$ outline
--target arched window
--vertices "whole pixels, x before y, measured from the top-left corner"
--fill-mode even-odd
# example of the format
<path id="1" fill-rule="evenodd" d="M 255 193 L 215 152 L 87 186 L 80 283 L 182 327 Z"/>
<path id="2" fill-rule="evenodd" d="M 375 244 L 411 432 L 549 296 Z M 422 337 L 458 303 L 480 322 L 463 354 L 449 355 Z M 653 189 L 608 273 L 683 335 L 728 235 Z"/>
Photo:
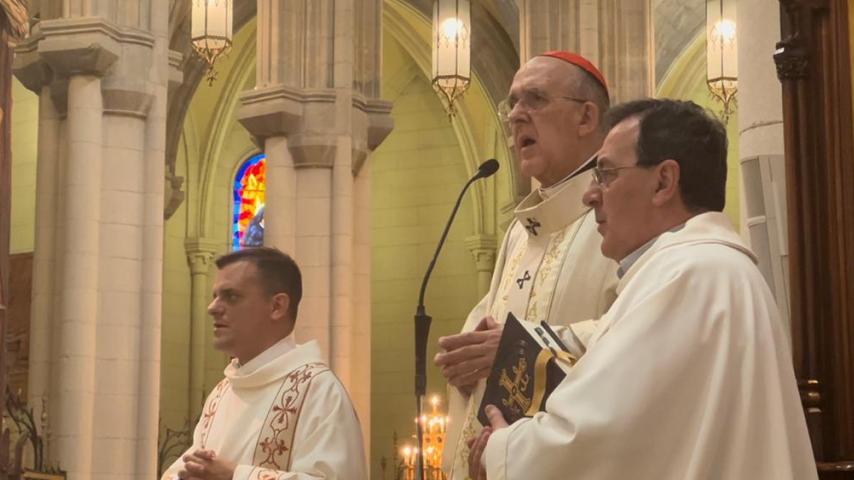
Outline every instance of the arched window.
<path id="1" fill-rule="evenodd" d="M 266 165 L 266 155 L 262 153 L 252 156 L 241 165 L 236 174 L 233 187 L 233 199 L 232 247 L 235 251 L 246 246 L 263 246 L 265 191 Z"/>

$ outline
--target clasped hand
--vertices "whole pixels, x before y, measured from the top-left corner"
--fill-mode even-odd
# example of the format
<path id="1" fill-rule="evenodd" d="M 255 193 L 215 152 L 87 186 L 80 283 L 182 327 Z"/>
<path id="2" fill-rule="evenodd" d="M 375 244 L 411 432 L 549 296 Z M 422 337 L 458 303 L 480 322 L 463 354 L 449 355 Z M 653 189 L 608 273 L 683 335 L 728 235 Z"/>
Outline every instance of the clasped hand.
<path id="1" fill-rule="evenodd" d="M 473 331 L 439 338 L 439 345 L 443 352 L 438 353 L 434 359 L 434 363 L 438 366 L 449 384 L 455 386 L 468 395 L 479 380 L 487 378 L 495 358 L 502 331 L 504 326 L 497 323 L 490 315 L 482 319 Z"/>
<path id="2" fill-rule="evenodd" d="M 195 452 L 184 455 L 183 460 L 185 464 L 182 470 L 178 471 L 178 478 L 182 480 L 231 480 L 234 475 L 235 465 L 218 458 L 214 452 L 210 450 L 196 450 Z"/>

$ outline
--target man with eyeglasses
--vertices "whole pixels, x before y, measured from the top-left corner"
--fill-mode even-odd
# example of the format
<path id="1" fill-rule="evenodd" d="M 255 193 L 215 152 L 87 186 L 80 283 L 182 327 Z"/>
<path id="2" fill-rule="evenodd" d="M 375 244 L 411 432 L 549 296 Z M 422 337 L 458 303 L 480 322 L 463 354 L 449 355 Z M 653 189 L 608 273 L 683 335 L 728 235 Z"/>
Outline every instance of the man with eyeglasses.
<path id="1" fill-rule="evenodd" d="M 609 114 L 610 131 L 598 155 L 594 178 L 583 199 L 594 210 L 604 254 L 620 263 L 619 297 L 601 319 L 586 352 L 549 398 L 545 411 L 507 426 L 497 408 L 487 407 L 490 424 L 471 446 L 471 478 L 497 480 L 576 478 L 602 480 L 682 480 L 705 479 L 796 480 L 818 478 L 795 380 L 788 340 L 771 293 L 755 263 L 756 259 L 722 212 L 725 199 L 727 140 L 723 125 L 692 102 L 665 100 L 642 100 L 615 107 Z"/>
<path id="2" fill-rule="evenodd" d="M 476 419 L 485 384 L 495 357 L 503 323 L 510 312 L 518 318 L 538 322 L 544 320 L 553 324 L 577 357 L 583 353 L 586 334 L 592 332 L 591 322 L 576 323 L 601 316 L 613 301 L 616 281 L 616 264 L 601 255 L 595 219 L 589 209 L 582 204 L 581 198 L 590 180 L 591 158 L 600 146 L 605 134 L 601 121 L 609 105 L 607 86 L 602 73 L 585 58 L 569 52 L 547 52 L 528 61 L 515 75 L 507 99 L 499 104 L 499 113 L 513 139 L 515 156 L 521 173 L 538 181 L 540 185 L 519 204 L 501 247 L 489 292 L 468 316 L 461 334 L 441 338 L 435 360 L 449 384 L 449 414 L 451 418 L 442 465 L 452 480 L 465 478 L 468 472 L 468 439 L 476 436 L 481 427 Z M 559 328 L 575 323 L 575 329 Z"/>

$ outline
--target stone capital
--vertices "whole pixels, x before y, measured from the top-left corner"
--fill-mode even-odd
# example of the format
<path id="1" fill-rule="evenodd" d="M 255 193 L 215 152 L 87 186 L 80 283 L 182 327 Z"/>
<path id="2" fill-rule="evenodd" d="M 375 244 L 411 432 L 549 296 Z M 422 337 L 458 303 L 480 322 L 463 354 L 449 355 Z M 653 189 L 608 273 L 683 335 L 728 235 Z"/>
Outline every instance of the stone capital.
<path id="1" fill-rule="evenodd" d="M 370 99 L 365 102 L 364 111 L 368 114 L 367 137 L 367 143 L 368 149 L 372 151 L 376 149 L 392 131 L 394 127 L 394 120 L 391 114 L 393 103 L 391 102 L 379 99 Z"/>
<path id="2" fill-rule="evenodd" d="M 465 238 L 465 244 L 474 257 L 477 272 L 493 271 L 496 259 L 497 243 L 495 235 L 487 234 L 478 234 Z"/>
<path id="3" fill-rule="evenodd" d="M 335 137 L 330 134 L 317 134 L 301 133 L 288 137 L 288 148 L 292 156 L 295 168 L 333 168 L 337 152 L 337 142 Z"/>
<path id="4" fill-rule="evenodd" d="M 303 94 L 301 90 L 283 85 L 268 88 L 254 89 L 243 93 L 240 98 L 241 105 L 237 113 L 238 121 L 256 138 L 260 140 L 275 136 L 287 136 L 301 129 L 303 114 Z"/>
<path id="5" fill-rule="evenodd" d="M 48 64 L 40 55 L 38 51 L 40 36 L 33 34 L 25 40 L 17 45 L 15 49 L 15 55 L 13 59 L 13 71 L 17 79 L 29 90 L 39 95 L 41 90 L 45 85 L 49 85 L 53 80 L 53 72 Z"/>
<path id="6" fill-rule="evenodd" d="M 119 27 L 99 17 L 77 17 L 43 20 L 36 24 L 30 37 L 17 47 L 14 68 L 17 78 L 29 89 L 38 93 L 44 85 L 51 85 L 51 95 L 60 114 L 64 114 L 67 100 L 67 79 L 74 75 L 91 75 L 103 78 L 102 86 L 104 111 L 107 113 L 145 118 L 153 100 L 153 95 L 148 90 L 145 74 L 150 68 L 154 39 L 148 32 L 124 27 Z"/>
<path id="7" fill-rule="evenodd" d="M 69 76 L 79 74 L 104 76 L 122 54 L 122 44 L 126 43 L 139 45 L 151 50 L 154 44 L 154 38 L 148 33 L 130 29 L 120 28 L 99 17 L 76 17 L 45 20 L 38 23 L 35 36 L 39 36 L 38 51 L 58 76 Z"/>
<path id="8" fill-rule="evenodd" d="M 189 238 L 185 240 L 185 250 L 187 255 L 187 259 L 192 275 L 207 274 L 213 262 L 214 257 L 220 244 L 210 239 L 200 238 Z"/>
<path id="9" fill-rule="evenodd" d="M 361 95 L 354 95 L 352 102 L 353 113 L 351 117 L 353 122 L 352 129 L 353 146 L 352 151 L 352 171 L 354 176 L 358 175 L 370 152 L 377 148 L 393 129 L 394 122 L 391 116 L 392 102 L 376 99 L 367 99 Z"/>
<path id="10" fill-rule="evenodd" d="M 183 83 L 184 77 L 183 69 L 182 68 L 184 60 L 183 55 L 181 52 L 173 50 L 169 50 L 168 54 L 169 70 L 168 76 L 169 86 L 170 89 L 178 88 Z"/>

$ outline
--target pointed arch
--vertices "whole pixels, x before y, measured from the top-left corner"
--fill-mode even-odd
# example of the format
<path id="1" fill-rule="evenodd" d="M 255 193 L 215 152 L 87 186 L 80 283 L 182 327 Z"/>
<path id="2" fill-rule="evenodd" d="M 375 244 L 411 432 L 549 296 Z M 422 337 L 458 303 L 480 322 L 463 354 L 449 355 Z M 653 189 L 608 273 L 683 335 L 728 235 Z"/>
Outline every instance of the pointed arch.
<path id="1" fill-rule="evenodd" d="M 518 168 L 513 160 L 503 133 L 503 128 L 498 120 L 496 107 L 475 69 L 468 91 L 457 106 L 457 115 L 450 118 L 463 158 L 464 165 L 468 176 L 473 175 L 480 163 L 493 155 L 506 167 L 500 171 L 496 184 L 500 182 L 508 186 L 508 198 L 488 199 L 488 183 L 478 182 L 473 187 L 474 223 L 474 234 L 497 234 L 498 217 L 502 212 L 497 211 L 496 205 L 516 204 Z M 416 8 L 404 0 L 386 0 L 383 15 L 384 31 L 400 44 L 416 65 L 420 75 L 429 80 L 431 71 L 432 53 L 430 46 L 431 22 Z M 442 101 L 438 93 L 436 101 Z"/>

